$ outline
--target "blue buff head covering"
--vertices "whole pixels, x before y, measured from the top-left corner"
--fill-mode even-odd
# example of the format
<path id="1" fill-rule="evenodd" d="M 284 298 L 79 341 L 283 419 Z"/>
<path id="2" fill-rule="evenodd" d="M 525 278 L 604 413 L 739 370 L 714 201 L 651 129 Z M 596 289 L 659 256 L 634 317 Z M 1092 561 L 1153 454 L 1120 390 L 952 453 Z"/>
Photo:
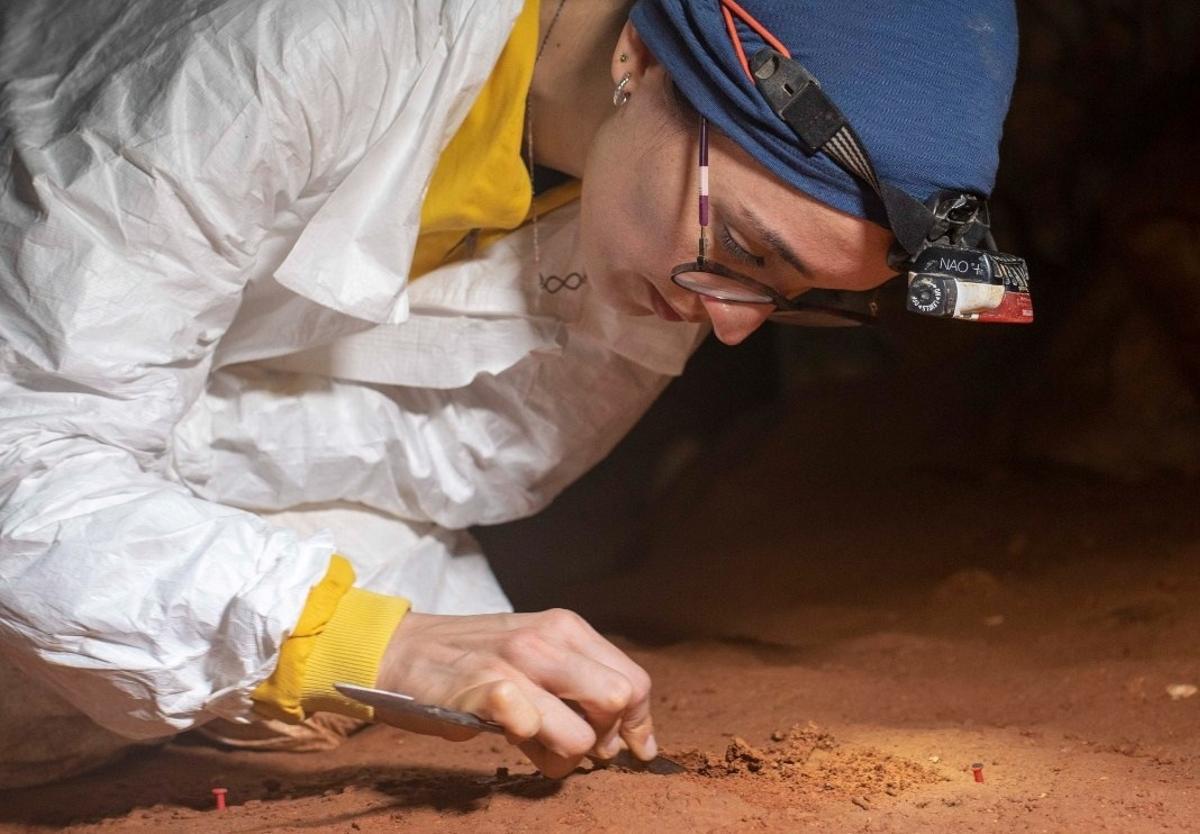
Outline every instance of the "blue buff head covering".
<path id="1" fill-rule="evenodd" d="M 1017 23 L 1012 0 L 739 0 L 739 5 L 767 29 L 810 72 L 849 121 L 870 154 L 880 178 L 922 202 L 942 188 L 990 195 L 998 162 L 998 147 L 1016 69 Z M 688 100 L 702 115 L 782 180 L 831 207 L 888 226 L 883 205 L 870 188 L 848 174 L 824 154 L 806 155 L 789 127 L 772 110 L 744 72 L 728 33 L 719 0 L 639 0 L 630 15 L 638 33 Z M 740 20 L 736 25 L 748 59 L 768 44 Z"/>

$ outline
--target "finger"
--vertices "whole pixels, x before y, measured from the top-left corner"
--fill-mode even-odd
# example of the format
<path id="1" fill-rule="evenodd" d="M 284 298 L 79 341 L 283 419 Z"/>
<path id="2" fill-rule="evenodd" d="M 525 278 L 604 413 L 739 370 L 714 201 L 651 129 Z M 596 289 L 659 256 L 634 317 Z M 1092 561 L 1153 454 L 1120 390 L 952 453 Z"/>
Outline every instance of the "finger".
<path id="1" fill-rule="evenodd" d="M 513 634 L 504 648 L 505 659 L 538 686 L 561 699 L 576 703 L 586 719 L 600 737 L 611 737 L 618 720 L 628 707 L 635 690 L 632 683 L 616 670 L 575 651 L 562 648 L 544 637 L 537 630 L 527 629 Z"/>
<path id="2" fill-rule="evenodd" d="M 571 774 L 581 763 L 583 756 L 571 757 L 563 757 L 553 753 L 536 741 L 528 741 L 520 744 L 519 747 L 526 756 L 545 777 L 553 779 L 561 779 Z"/>
<path id="3" fill-rule="evenodd" d="M 545 777 L 555 779 L 564 778 L 574 772 L 594 742 L 595 734 L 584 720 L 561 700 L 546 692 L 528 680 L 517 685 L 526 702 L 534 706 L 538 713 L 538 729 L 535 737 L 517 741 L 519 747 Z"/>
<path id="4" fill-rule="evenodd" d="M 585 620 L 571 614 L 572 619 L 559 616 L 555 631 L 567 646 L 623 675 L 631 684 L 631 693 L 619 719 L 620 734 L 636 757 L 648 761 L 658 754 L 651 713 L 651 683 L 649 675 L 627 655 L 591 627 Z"/>
<path id="5" fill-rule="evenodd" d="M 613 759 L 620 751 L 624 743 L 619 734 L 620 726 L 619 722 L 615 722 L 599 736 L 593 750 L 588 754 L 603 760 Z"/>
<path id="6" fill-rule="evenodd" d="M 519 683 L 526 698 L 534 704 L 540 714 L 540 728 L 532 740 L 537 741 L 550 753 L 564 761 L 571 760 L 578 762 L 596 743 L 597 734 L 586 721 L 559 698 L 530 682 Z"/>
<path id="7" fill-rule="evenodd" d="M 490 681 L 464 690 L 452 698 L 450 706 L 503 726 L 510 743 L 517 743 L 537 737 L 542 729 L 542 716 L 538 706 L 527 697 L 520 684 L 512 680 L 505 679 Z"/>
<path id="8" fill-rule="evenodd" d="M 547 633 L 552 634 L 560 644 L 612 669 L 626 677 L 634 686 L 636 698 L 649 695 L 650 679 L 645 670 L 614 644 L 598 632 L 585 620 L 572 612 L 556 609 L 541 613 Z"/>
<path id="9" fill-rule="evenodd" d="M 648 694 L 646 697 L 633 701 L 620 721 L 619 730 L 621 736 L 635 756 L 644 761 L 650 761 L 659 753 L 654 731 L 653 722 L 650 710 L 650 700 Z"/>

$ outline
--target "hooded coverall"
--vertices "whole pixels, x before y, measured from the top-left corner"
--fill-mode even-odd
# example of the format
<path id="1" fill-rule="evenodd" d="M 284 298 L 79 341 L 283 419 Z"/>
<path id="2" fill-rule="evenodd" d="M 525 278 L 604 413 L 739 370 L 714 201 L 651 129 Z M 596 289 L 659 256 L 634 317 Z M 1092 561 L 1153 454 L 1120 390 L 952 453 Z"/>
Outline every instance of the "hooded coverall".
<path id="1" fill-rule="evenodd" d="M 218 717 L 237 722 L 298 707 L 295 694 L 270 692 L 287 651 L 352 617 L 367 657 L 341 658 L 336 647 L 297 649 L 364 683 L 407 603 L 432 614 L 507 611 L 508 604 L 466 528 L 533 514 L 611 449 L 683 365 L 702 334 L 698 327 L 620 316 L 595 301 L 574 252 L 579 206 L 570 203 L 541 217 L 543 282 L 533 268 L 527 179 L 519 157 L 523 101 L 533 63 L 537 3 L 514 0 L 310 0 L 19 0 L 0 11 L 0 771 L 0 784 L 28 783 L 78 770 L 132 743 L 163 739 Z M 517 229 L 465 253 L 456 250 L 464 228 Z M 51 751 L 30 746 L 38 738 L 55 738 Z"/>

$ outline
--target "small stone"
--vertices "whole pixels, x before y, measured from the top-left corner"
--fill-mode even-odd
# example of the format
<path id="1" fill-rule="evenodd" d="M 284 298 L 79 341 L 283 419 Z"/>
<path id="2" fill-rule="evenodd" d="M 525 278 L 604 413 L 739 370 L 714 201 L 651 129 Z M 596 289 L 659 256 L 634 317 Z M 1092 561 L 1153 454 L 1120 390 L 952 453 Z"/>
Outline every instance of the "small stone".
<path id="1" fill-rule="evenodd" d="M 1199 690 L 1197 686 L 1190 684 L 1171 684 L 1166 687 L 1166 692 L 1172 700 L 1181 700 L 1195 696 Z"/>
<path id="2" fill-rule="evenodd" d="M 931 755 L 927 758 L 929 762 L 936 764 L 940 762 L 940 755 Z"/>

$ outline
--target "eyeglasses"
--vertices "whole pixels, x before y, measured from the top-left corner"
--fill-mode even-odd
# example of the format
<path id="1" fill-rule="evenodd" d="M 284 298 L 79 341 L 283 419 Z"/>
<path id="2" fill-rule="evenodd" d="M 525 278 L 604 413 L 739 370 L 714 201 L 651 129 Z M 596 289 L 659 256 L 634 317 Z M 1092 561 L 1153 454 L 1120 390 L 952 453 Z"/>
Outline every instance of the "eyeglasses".
<path id="1" fill-rule="evenodd" d="M 701 115 L 699 131 L 699 239 L 697 260 L 679 264 L 671 270 L 671 279 L 676 285 L 691 292 L 729 304 L 773 305 L 774 309 L 768 319 L 782 324 L 813 327 L 835 327 L 854 326 L 872 322 L 880 313 L 881 304 L 895 294 L 891 282 L 870 292 L 823 289 L 811 289 L 796 297 L 788 298 L 773 288 L 708 257 L 708 241 L 710 222 L 708 121 Z"/>

